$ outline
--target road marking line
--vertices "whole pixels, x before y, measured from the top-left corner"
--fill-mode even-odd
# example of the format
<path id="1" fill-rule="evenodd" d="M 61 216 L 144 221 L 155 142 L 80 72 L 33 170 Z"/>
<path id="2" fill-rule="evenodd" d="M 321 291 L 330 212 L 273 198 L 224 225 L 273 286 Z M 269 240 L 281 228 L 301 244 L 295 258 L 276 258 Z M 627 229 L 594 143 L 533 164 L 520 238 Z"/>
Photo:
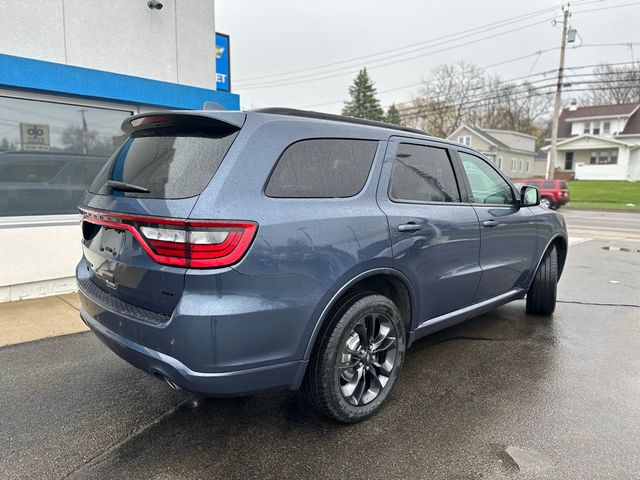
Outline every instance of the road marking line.
<path id="1" fill-rule="evenodd" d="M 569 246 L 577 245 L 583 243 L 593 240 L 591 238 L 577 237 L 571 237 L 570 235 L 569 240 Z"/>

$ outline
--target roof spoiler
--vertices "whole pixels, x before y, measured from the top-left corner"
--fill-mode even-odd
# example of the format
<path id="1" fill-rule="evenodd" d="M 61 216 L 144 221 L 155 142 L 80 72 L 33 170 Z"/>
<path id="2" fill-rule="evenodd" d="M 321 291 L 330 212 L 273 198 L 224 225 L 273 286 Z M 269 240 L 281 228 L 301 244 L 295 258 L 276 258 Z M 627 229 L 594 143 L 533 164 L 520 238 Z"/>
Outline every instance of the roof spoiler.
<path id="1" fill-rule="evenodd" d="M 220 111 L 214 110 L 192 111 L 168 110 L 166 111 L 155 111 L 132 116 L 123 121 L 121 128 L 126 134 L 130 135 L 135 132 L 153 128 L 172 126 L 186 126 L 209 127 L 220 126 L 233 127 L 240 130 L 246 119 L 246 113 L 238 111 Z"/>

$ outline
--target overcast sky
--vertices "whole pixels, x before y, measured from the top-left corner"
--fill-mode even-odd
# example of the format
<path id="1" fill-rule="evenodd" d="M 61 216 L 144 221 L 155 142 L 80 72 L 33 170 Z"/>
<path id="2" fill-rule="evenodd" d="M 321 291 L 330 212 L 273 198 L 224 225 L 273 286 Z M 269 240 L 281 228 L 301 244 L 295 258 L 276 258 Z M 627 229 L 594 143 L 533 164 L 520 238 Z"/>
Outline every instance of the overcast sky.
<path id="1" fill-rule="evenodd" d="M 376 85 L 383 106 L 410 100 L 417 92 L 419 83 L 435 65 L 463 60 L 474 63 L 507 79 L 526 76 L 558 67 L 561 27 L 551 25 L 554 18 L 561 20 L 560 2 L 551 0 L 458 0 L 454 1 L 400 0 L 216 0 L 216 30 L 231 35 L 232 90 L 240 95 L 243 108 L 282 106 L 339 113 L 348 94 L 348 87 L 359 69 L 366 66 Z M 571 3 L 570 25 L 578 31 L 579 37 L 574 45 L 584 43 L 584 47 L 567 49 L 566 65 L 570 67 L 610 62 L 628 62 L 640 59 L 640 0 L 578 0 Z M 627 46 L 588 46 L 593 44 L 638 42 L 632 49 Z M 530 16 L 499 25 L 489 25 L 526 15 Z M 542 75 L 529 77 L 533 80 L 542 80 Z M 580 74 L 591 69 L 573 70 Z M 517 61 L 510 61 L 520 56 L 528 56 Z"/>

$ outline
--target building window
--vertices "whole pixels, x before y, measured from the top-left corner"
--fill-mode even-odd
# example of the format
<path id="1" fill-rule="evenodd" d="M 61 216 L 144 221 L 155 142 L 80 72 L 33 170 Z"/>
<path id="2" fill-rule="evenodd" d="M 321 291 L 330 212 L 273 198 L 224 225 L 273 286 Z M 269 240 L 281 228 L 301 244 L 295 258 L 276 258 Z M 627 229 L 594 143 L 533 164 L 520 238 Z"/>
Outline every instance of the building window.
<path id="1" fill-rule="evenodd" d="M 589 122 L 585 122 L 584 125 L 583 133 L 585 134 L 589 134 L 591 129 L 591 123 Z"/>
<path id="2" fill-rule="evenodd" d="M 594 123 L 592 133 L 595 135 L 599 135 L 600 133 L 600 125 L 598 123 Z"/>
<path id="3" fill-rule="evenodd" d="M 513 158 L 512 157 L 511 164 L 511 170 L 512 172 L 516 172 L 517 170 L 517 159 Z"/>
<path id="4" fill-rule="evenodd" d="M 602 130 L 603 134 L 608 134 L 610 133 L 610 129 L 611 123 L 609 122 L 603 122 L 603 125 Z"/>
<path id="5" fill-rule="evenodd" d="M 524 171 L 524 162 L 521 158 L 519 161 L 519 171 L 522 172 Z"/>
<path id="6" fill-rule="evenodd" d="M 459 136 L 458 138 L 458 142 L 462 144 L 467 146 L 471 146 L 471 136 Z"/>
<path id="7" fill-rule="evenodd" d="M 501 171 L 503 166 L 503 161 L 502 157 L 498 157 L 497 160 L 497 166 Z"/>
<path id="8" fill-rule="evenodd" d="M 526 173 L 530 173 L 531 171 L 531 160 L 527 160 L 526 163 Z"/>
<path id="9" fill-rule="evenodd" d="M 0 97 L 0 217 L 78 213 L 77 207 L 87 188 L 113 152 L 126 139 L 120 128 L 121 122 L 133 113 L 126 111 L 6 97 Z"/>
<path id="10" fill-rule="evenodd" d="M 573 170 L 574 152 L 565 152 L 565 158 L 564 169 L 567 170 Z"/>
<path id="11" fill-rule="evenodd" d="M 618 154 L 617 148 L 612 150 L 599 150 L 590 152 L 590 165 L 596 165 L 617 164 Z"/>

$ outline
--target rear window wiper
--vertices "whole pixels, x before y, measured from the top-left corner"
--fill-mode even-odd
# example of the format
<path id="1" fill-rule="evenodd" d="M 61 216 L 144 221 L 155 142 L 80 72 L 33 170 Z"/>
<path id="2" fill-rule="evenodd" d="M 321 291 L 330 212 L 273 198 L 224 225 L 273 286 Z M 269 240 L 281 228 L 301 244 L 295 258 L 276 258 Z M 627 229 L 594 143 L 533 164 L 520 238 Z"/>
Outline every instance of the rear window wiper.
<path id="1" fill-rule="evenodd" d="M 113 191 L 131 192 L 142 193 L 150 193 L 150 190 L 144 187 L 129 183 L 112 180 L 108 180 L 105 184 L 107 186 Z"/>

